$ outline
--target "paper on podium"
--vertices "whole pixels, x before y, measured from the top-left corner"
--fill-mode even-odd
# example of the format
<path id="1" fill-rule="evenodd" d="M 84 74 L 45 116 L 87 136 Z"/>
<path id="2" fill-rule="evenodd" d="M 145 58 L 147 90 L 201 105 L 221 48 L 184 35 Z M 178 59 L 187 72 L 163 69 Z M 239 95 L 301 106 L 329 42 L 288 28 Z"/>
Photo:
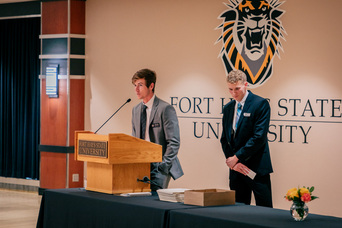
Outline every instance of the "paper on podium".
<path id="1" fill-rule="evenodd" d="M 190 189 L 180 188 L 174 188 L 170 189 L 161 189 L 157 190 L 158 195 L 160 200 L 163 201 L 175 202 L 179 202 L 183 203 L 184 201 L 184 191 L 188 190 Z"/>
<path id="2" fill-rule="evenodd" d="M 152 195 L 151 192 L 135 192 L 133 193 L 123 193 L 119 195 L 122 196 L 129 197 L 136 196 L 150 196 Z"/>

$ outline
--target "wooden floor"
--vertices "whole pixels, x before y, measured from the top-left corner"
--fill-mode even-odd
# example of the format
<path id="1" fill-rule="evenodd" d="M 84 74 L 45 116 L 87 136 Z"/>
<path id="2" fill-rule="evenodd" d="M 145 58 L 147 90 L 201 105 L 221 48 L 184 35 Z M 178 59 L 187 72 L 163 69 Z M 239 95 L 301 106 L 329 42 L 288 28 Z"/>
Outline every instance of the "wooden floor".
<path id="1" fill-rule="evenodd" d="M 37 193 L 18 191 L 0 189 L 0 228 L 32 228 L 36 227 L 37 220 L 40 206 L 41 198 Z"/>

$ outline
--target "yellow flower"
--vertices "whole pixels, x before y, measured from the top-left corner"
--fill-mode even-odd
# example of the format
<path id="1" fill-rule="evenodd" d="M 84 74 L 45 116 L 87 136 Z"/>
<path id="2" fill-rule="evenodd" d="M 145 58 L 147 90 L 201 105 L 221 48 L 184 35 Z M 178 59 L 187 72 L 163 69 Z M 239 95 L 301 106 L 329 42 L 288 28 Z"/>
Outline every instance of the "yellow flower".
<path id="1" fill-rule="evenodd" d="M 300 188 L 299 191 L 300 189 L 300 194 L 301 196 L 305 194 L 305 193 L 309 193 L 310 194 L 309 190 L 306 188 Z"/>
<path id="2" fill-rule="evenodd" d="M 286 199 L 291 200 L 295 199 L 293 198 L 295 197 L 299 197 L 297 188 L 293 188 L 289 189 L 286 195 Z"/>

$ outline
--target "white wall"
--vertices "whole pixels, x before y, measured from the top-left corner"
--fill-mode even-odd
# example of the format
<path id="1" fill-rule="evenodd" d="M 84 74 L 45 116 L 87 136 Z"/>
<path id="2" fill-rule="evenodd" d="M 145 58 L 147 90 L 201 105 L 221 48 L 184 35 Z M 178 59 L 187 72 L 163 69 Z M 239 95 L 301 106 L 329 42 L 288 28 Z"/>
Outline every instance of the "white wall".
<path id="1" fill-rule="evenodd" d="M 86 4 L 86 120 L 85 125 L 86 129 L 95 131 L 129 97 L 133 101 L 121 110 L 99 133 L 105 134 L 113 132 L 131 133 L 131 108 L 138 103 L 131 82 L 131 76 L 138 70 L 146 67 L 155 70 L 158 75 L 156 94 L 161 98 L 171 103 L 172 96 L 179 118 L 181 133 L 181 148 L 178 154 L 186 175 L 170 183 L 170 187 L 203 188 L 228 188 L 228 171 L 219 141 L 211 131 L 202 138 L 195 138 L 194 133 L 194 121 L 199 128 L 203 122 L 206 130 L 209 122 L 221 136 L 221 98 L 230 99 L 225 83 L 225 71 L 222 62 L 218 57 L 222 44 L 214 44 L 222 31 L 214 29 L 222 22 L 217 18 L 227 9 L 222 0 L 198 1 L 193 0 L 181 1 L 130 0 L 126 1 L 88 0 Z M 257 94 L 269 98 L 272 109 L 270 135 L 270 146 L 274 172 L 271 176 L 274 204 L 276 208 L 289 209 L 291 204 L 283 198 L 289 188 L 301 186 L 315 186 L 315 194 L 320 198 L 308 204 L 311 213 L 317 213 L 342 217 L 342 213 L 338 206 L 342 204 L 342 199 L 338 195 L 342 187 L 340 170 L 342 121 L 341 116 L 342 82 L 340 75 L 341 31 L 338 23 L 342 21 L 340 10 L 342 2 L 338 0 L 330 0 L 328 5 L 316 0 L 287 0 L 280 8 L 286 11 L 281 20 L 287 33 L 282 43 L 284 52 L 280 52 L 280 58 L 274 56 L 273 75 L 264 85 L 251 91 Z M 202 112 L 197 109 L 185 113 L 187 101 L 186 97 L 193 101 L 194 97 L 200 98 L 203 102 L 198 106 Z M 296 109 L 297 116 L 293 116 L 295 103 L 289 99 L 301 99 L 301 103 L 297 102 Z M 327 99 L 323 106 L 323 118 L 321 105 L 317 99 Z M 315 116 L 311 115 L 307 100 L 309 101 Z M 307 132 L 306 144 L 301 127 Z M 210 98 L 209 113 L 207 103 L 205 98 Z M 293 126 L 291 141 L 289 126 Z M 282 129 L 282 140 L 280 140 L 280 129 Z M 285 105 L 288 112 L 284 117 L 285 109 Z M 335 104 L 333 109 L 332 102 L 335 98 Z M 335 116 L 331 118 L 333 110 Z"/>

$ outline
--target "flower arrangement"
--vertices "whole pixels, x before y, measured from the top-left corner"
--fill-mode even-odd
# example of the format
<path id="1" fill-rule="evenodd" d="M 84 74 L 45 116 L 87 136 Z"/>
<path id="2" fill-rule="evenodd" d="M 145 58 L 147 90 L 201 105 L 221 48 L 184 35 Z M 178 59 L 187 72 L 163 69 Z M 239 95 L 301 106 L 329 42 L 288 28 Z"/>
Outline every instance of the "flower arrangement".
<path id="1" fill-rule="evenodd" d="M 289 189 L 284 198 L 289 201 L 293 201 L 293 204 L 290 211 L 293 218 L 297 221 L 301 221 L 305 219 L 308 214 L 308 207 L 304 204 L 318 198 L 317 196 L 312 196 L 312 192 L 314 191 L 314 186 L 310 187 L 294 188 Z"/>
<path id="2" fill-rule="evenodd" d="M 293 188 L 289 189 L 285 197 L 288 201 L 292 201 L 295 203 L 301 203 L 299 202 L 307 203 L 319 197 L 313 196 L 312 195 L 313 190 L 314 192 L 314 187 L 312 186 L 311 188 L 307 187 L 298 188 Z"/>

